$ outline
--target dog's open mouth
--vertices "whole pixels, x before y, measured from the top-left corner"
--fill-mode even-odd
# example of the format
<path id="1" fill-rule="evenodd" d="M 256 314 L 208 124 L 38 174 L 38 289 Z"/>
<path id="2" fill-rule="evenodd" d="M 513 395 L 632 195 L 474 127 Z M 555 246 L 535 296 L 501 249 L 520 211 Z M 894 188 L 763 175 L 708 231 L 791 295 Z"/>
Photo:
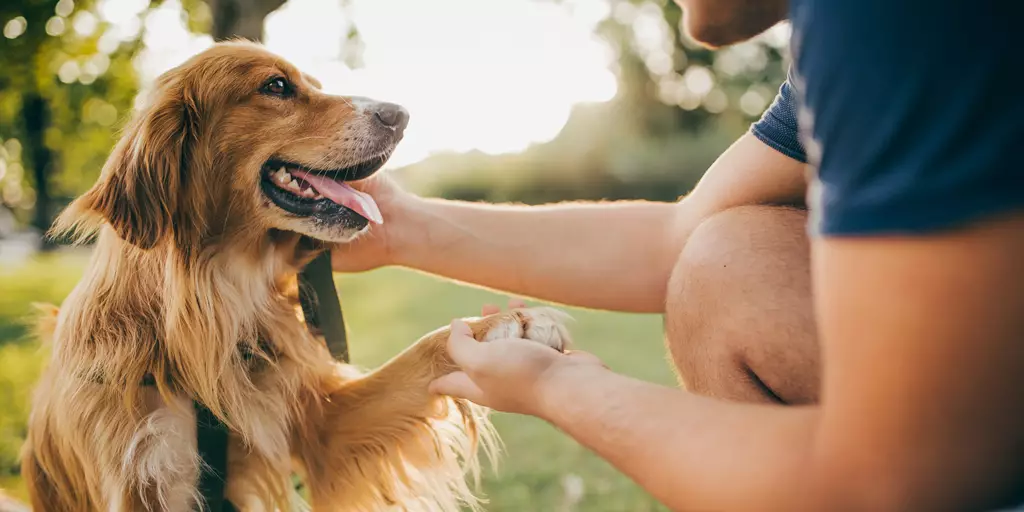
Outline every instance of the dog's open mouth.
<path id="1" fill-rule="evenodd" d="M 370 195 L 354 189 L 346 182 L 363 179 L 370 176 L 382 166 L 386 158 L 378 157 L 350 167 L 334 170 L 318 170 L 275 159 L 267 162 L 262 169 L 262 191 L 273 203 L 287 212 L 301 216 L 314 216 L 326 222 L 345 221 L 350 224 L 365 224 L 370 221 L 380 224 L 383 220 L 376 203 Z"/>

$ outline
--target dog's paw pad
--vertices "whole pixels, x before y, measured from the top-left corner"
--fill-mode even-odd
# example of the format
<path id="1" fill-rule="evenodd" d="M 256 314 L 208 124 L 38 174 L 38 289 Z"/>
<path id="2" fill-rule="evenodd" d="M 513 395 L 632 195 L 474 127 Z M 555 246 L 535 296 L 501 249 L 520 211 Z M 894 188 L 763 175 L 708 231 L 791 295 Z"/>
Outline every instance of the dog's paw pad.
<path id="1" fill-rule="evenodd" d="M 495 340 L 520 337 L 541 343 L 559 351 L 565 351 L 571 343 L 571 338 L 565 324 L 570 318 L 568 314 L 553 308 L 545 307 L 534 307 L 514 310 L 509 312 L 509 318 L 490 329 L 481 341 L 491 341 Z"/>

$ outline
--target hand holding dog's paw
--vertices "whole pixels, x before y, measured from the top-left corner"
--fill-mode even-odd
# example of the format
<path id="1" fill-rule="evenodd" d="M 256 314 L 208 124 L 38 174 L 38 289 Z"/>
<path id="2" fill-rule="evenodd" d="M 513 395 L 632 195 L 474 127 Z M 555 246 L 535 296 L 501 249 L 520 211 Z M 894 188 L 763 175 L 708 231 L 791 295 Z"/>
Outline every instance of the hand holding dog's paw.
<path id="1" fill-rule="evenodd" d="M 565 323 L 570 317 L 565 313 L 556 309 L 547 307 L 519 307 L 508 312 L 508 318 L 486 332 L 480 341 L 487 342 L 509 339 L 519 338 L 539 343 L 555 349 L 560 352 L 565 352 L 571 343 L 571 339 Z"/>
<path id="2" fill-rule="evenodd" d="M 431 384 L 431 392 L 464 398 L 482 405 L 504 411 L 543 416 L 543 393 L 545 382 L 553 373 L 570 366 L 582 364 L 602 365 L 594 355 L 581 352 L 562 353 L 571 341 L 564 323 L 569 316 L 552 308 L 522 308 L 509 311 L 499 323 L 493 326 L 477 341 L 468 325 L 461 321 L 453 321 L 447 347 L 450 357 L 461 369 L 438 379 Z"/>

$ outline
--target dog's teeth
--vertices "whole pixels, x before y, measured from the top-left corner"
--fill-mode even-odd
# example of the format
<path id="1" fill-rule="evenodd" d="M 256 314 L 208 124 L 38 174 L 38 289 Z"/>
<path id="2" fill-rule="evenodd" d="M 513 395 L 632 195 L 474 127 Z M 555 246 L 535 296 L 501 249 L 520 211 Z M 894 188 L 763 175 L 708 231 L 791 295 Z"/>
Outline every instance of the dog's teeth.
<path id="1" fill-rule="evenodd" d="M 304 190 L 303 190 L 301 195 L 304 197 L 311 198 L 315 197 L 315 193 L 312 188 L 308 188 Z"/>
<path id="2" fill-rule="evenodd" d="M 284 172 L 283 168 L 275 172 L 272 176 L 273 180 L 278 183 L 283 184 L 287 183 L 290 179 L 289 175 L 285 172 Z"/>
<path id="3" fill-rule="evenodd" d="M 297 191 L 301 190 L 296 180 L 293 180 L 289 182 L 288 181 L 287 188 L 292 189 Z"/>

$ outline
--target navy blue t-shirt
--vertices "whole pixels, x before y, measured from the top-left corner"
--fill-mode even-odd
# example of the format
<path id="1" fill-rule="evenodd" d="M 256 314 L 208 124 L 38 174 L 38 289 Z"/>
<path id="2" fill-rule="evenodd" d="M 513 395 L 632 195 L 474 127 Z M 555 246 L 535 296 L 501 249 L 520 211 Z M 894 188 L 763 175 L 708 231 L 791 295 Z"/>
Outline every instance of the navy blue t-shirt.
<path id="1" fill-rule="evenodd" d="M 798 115 L 798 102 L 793 84 L 794 80 L 791 67 L 786 80 L 781 86 L 773 102 L 763 114 L 760 120 L 751 126 L 751 133 L 768 146 L 802 163 L 807 163 L 807 158 L 805 150 L 799 136 Z"/>
<path id="2" fill-rule="evenodd" d="M 791 0 L 790 9 L 794 66 L 777 99 L 751 131 L 768 145 L 796 159 L 808 162 L 817 173 L 807 200 L 814 215 L 812 229 L 824 235 L 845 236 L 892 234 L 919 234 L 955 228 L 983 218 L 1024 208 L 1024 174 L 1020 154 L 1024 149 L 1024 91 L 1018 77 L 1024 45 L 1017 26 L 1024 20 L 1024 2 L 945 0 Z"/>

